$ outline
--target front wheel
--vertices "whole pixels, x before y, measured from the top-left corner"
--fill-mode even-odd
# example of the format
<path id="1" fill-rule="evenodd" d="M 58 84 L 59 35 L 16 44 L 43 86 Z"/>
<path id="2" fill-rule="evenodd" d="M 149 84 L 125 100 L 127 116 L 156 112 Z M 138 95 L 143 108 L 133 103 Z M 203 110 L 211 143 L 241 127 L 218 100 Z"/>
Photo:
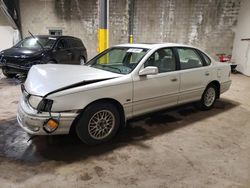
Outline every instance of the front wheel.
<path id="1" fill-rule="evenodd" d="M 212 84 L 210 85 L 208 85 L 202 96 L 201 100 L 200 101 L 200 106 L 202 110 L 208 110 L 212 108 L 216 100 L 217 96 L 217 91 L 218 93 L 216 86 Z"/>
<path id="2" fill-rule="evenodd" d="M 100 103 L 98 103 L 91 105 L 85 110 L 84 110 L 79 119 L 76 125 L 76 132 L 78 136 L 81 140 L 87 144 L 92 145 L 100 144 L 105 142 L 109 140 L 114 137 L 118 130 L 120 125 L 120 117 L 119 113 L 114 105 L 110 103 L 104 102 Z"/>

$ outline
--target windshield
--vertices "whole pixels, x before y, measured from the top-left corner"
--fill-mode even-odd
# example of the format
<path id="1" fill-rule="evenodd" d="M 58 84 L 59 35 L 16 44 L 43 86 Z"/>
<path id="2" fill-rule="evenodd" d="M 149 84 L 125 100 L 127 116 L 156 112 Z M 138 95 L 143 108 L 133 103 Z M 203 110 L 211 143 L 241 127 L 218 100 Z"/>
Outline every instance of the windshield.
<path id="1" fill-rule="evenodd" d="M 15 47 L 20 48 L 42 48 L 41 46 L 42 44 L 43 48 L 52 48 L 52 47 L 54 44 L 56 40 L 56 38 L 50 37 L 38 37 L 34 38 L 30 37 L 28 38 L 26 38 L 18 43 Z M 40 45 L 39 43 L 40 41 Z"/>
<path id="2" fill-rule="evenodd" d="M 127 74 L 133 71 L 134 69 L 140 61 L 145 55 L 147 53 L 148 49 L 139 48 L 121 47 L 114 47 L 116 48 L 112 48 L 105 51 L 88 62 L 88 64 L 92 67 L 112 72 L 122 74 Z"/>

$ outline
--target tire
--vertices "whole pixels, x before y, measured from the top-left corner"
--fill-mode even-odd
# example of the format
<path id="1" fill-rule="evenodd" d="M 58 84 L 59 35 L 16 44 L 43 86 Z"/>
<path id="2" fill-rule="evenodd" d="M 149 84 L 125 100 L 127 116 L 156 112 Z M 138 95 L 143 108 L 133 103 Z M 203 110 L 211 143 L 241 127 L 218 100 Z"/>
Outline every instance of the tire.
<path id="1" fill-rule="evenodd" d="M 199 106 L 201 110 L 209 110 L 213 107 L 215 102 L 216 102 L 218 89 L 217 88 L 214 84 L 209 84 L 211 85 L 208 85 L 203 94 L 201 99 L 199 103 Z"/>
<path id="2" fill-rule="evenodd" d="M 89 145 L 93 145 L 100 144 L 106 142 L 111 139 L 115 136 L 120 126 L 120 117 L 119 113 L 117 109 L 113 104 L 106 102 L 102 102 L 100 103 L 96 103 L 86 108 L 80 116 L 79 120 L 76 124 L 76 133 L 79 138 L 85 143 Z"/>
<path id="3" fill-rule="evenodd" d="M 80 58 L 80 65 L 85 65 L 86 61 L 84 57 L 82 55 Z"/>
<path id="4" fill-rule="evenodd" d="M 15 74 L 8 73 L 8 71 L 4 68 L 2 70 L 3 75 L 8 78 L 13 78 L 17 75 Z"/>

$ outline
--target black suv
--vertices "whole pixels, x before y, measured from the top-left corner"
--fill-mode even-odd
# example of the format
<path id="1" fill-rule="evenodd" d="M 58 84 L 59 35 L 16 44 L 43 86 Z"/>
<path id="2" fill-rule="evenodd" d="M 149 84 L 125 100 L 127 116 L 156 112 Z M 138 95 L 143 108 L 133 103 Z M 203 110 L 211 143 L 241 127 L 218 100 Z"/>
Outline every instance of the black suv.
<path id="1" fill-rule="evenodd" d="M 69 36 L 35 36 L 31 37 L 28 37 L 21 41 L 17 44 L 11 48 L 4 50 L 0 53 L 0 66 L 2 69 L 3 74 L 7 77 L 13 77 L 17 75 L 15 74 L 20 74 L 27 75 L 28 72 L 32 65 L 39 64 L 53 63 L 64 64 L 79 64 L 83 65 L 87 60 L 87 52 L 81 40 L 77 38 Z"/>

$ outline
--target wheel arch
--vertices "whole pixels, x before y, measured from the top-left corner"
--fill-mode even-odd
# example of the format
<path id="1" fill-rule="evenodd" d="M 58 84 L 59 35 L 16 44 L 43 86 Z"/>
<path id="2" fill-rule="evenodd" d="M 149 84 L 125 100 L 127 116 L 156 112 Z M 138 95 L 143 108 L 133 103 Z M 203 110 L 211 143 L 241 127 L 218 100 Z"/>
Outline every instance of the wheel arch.
<path id="1" fill-rule="evenodd" d="M 80 61 L 82 57 L 84 60 L 84 64 L 86 64 L 87 60 L 85 56 L 83 55 L 85 54 L 81 54 L 79 55 L 79 59 Z M 81 62 L 80 63 L 81 65 Z"/>
<path id="2" fill-rule="evenodd" d="M 84 112 L 89 106 L 99 103 L 104 102 L 108 102 L 113 104 L 117 109 L 120 116 L 120 126 L 121 124 L 120 128 L 124 128 L 126 125 L 126 121 L 124 109 L 120 102 L 112 98 L 103 98 L 101 99 L 100 99 L 93 101 L 83 108 L 84 109 L 79 110 L 79 114 L 75 119 L 72 124 L 70 128 L 70 133 L 74 133 L 75 131 L 75 129 L 77 122 L 79 119 L 82 113 L 84 113 Z"/>
<path id="3" fill-rule="evenodd" d="M 207 86 L 208 87 L 210 85 L 214 85 L 217 89 L 216 98 L 219 99 L 220 97 L 220 91 L 221 87 L 219 81 L 215 80 L 211 81 Z"/>

